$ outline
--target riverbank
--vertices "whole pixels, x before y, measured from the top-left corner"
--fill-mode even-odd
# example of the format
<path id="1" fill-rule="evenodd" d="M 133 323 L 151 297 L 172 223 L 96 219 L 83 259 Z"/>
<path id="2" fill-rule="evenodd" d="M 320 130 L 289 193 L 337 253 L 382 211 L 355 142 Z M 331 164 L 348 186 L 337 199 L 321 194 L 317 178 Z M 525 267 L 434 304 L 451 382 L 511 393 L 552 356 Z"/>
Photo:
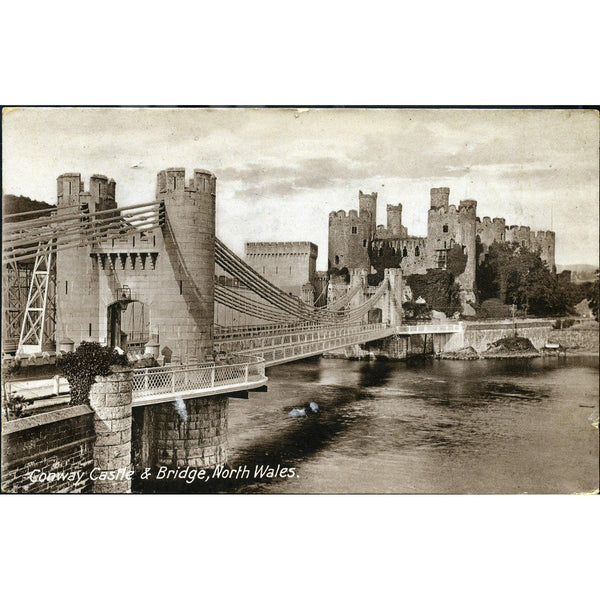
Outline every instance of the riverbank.
<path id="1" fill-rule="evenodd" d="M 489 344 L 486 350 L 479 353 L 471 346 L 454 351 L 437 353 L 436 357 L 443 360 L 467 360 L 490 359 L 509 359 L 536 358 L 541 356 L 541 354 L 528 338 L 520 337 L 506 337 Z"/>

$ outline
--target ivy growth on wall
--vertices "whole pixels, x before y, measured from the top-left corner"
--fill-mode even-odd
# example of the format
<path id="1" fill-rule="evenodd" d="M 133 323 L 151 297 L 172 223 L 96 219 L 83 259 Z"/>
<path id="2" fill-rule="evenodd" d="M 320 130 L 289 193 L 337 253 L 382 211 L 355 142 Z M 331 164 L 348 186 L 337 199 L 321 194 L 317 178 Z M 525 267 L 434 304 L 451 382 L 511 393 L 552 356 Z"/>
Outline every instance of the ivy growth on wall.
<path id="1" fill-rule="evenodd" d="M 57 358 L 57 366 L 67 379 L 69 383 L 71 394 L 70 405 L 79 405 L 88 403 L 90 390 L 97 375 L 104 376 L 110 374 L 112 365 L 128 366 L 127 355 L 120 354 L 114 349 L 105 347 L 96 342 L 88 342 L 82 341 L 76 351 L 65 353 Z"/>

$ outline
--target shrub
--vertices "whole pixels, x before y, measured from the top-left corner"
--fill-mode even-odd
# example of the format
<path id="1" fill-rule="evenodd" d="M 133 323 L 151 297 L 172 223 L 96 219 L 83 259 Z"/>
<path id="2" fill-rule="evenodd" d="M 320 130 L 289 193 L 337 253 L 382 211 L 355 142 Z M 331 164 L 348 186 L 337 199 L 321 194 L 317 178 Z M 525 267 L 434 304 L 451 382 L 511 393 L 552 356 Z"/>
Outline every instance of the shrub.
<path id="1" fill-rule="evenodd" d="M 96 342 L 87 342 L 83 341 L 75 352 L 69 352 L 57 358 L 57 366 L 67 379 L 69 383 L 71 394 L 70 405 L 88 404 L 90 390 L 97 375 L 104 376 L 110 374 L 112 365 L 128 366 L 127 356 L 119 354 L 116 350 L 105 347 Z"/>
<path id="2" fill-rule="evenodd" d="M 25 416 L 24 412 L 26 407 L 33 405 L 34 401 L 31 399 L 26 399 L 21 395 L 13 394 L 9 394 L 6 399 L 6 403 L 5 407 L 8 420 L 9 419 L 17 419 Z"/>

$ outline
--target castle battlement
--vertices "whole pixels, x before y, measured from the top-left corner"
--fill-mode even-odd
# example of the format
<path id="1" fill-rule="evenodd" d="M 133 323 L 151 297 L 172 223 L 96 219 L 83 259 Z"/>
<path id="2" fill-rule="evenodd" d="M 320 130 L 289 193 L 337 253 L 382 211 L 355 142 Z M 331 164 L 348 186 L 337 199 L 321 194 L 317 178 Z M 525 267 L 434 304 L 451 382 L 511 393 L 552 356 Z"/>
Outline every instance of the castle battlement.
<path id="1" fill-rule="evenodd" d="M 464 199 L 466 200 L 461 200 L 459 203 L 459 212 L 476 212 L 477 202 L 476 200 L 468 199 Z"/>
<path id="2" fill-rule="evenodd" d="M 428 212 L 430 214 L 446 215 L 447 214 L 454 215 L 458 213 L 460 209 L 453 205 L 444 205 L 446 206 L 434 207 L 430 208 Z"/>
<path id="3" fill-rule="evenodd" d="M 345 210 L 341 209 L 343 210 L 333 211 L 332 211 L 329 216 L 330 220 L 332 219 L 336 219 L 341 220 L 346 219 L 347 216 Z"/>
<path id="4" fill-rule="evenodd" d="M 299 241 L 301 242 L 246 242 L 245 247 L 245 252 L 247 257 L 253 256 L 280 255 L 300 255 L 307 254 L 311 257 L 316 258 L 318 254 L 318 246 L 311 242 Z"/>
<path id="5" fill-rule="evenodd" d="M 186 186 L 186 172 L 185 168 L 169 168 L 159 172 L 157 176 L 157 193 L 164 193 L 170 191 L 178 192 L 201 193 L 207 193 L 216 194 L 216 176 L 210 171 L 202 169 L 193 169 L 193 177 L 188 180 Z"/>
<path id="6" fill-rule="evenodd" d="M 476 221 L 481 224 L 484 225 L 492 225 L 492 224 L 500 226 L 505 227 L 505 219 L 503 218 L 494 217 L 493 219 L 488 216 L 485 216 L 481 218 L 480 217 L 476 217 Z"/>
<path id="7" fill-rule="evenodd" d="M 94 174 L 89 179 L 88 191 L 85 188 L 85 182 L 83 181 L 80 173 L 64 173 L 57 178 L 57 203 L 60 205 L 80 205 L 87 204 L 88 211 L 93 212 L 97 209 L 101 210 L 109 208 L 116 208 L 115 200 L 116 194 L 116 184 L 114 180 L 100 174 Z"/>
<path id="8" fill-rule="evenodd" d="M 539 242 L 546 241 L 555 241 L 555 232 L 551 231 L 536 231 L 531 233 L 532 238 Z"/>

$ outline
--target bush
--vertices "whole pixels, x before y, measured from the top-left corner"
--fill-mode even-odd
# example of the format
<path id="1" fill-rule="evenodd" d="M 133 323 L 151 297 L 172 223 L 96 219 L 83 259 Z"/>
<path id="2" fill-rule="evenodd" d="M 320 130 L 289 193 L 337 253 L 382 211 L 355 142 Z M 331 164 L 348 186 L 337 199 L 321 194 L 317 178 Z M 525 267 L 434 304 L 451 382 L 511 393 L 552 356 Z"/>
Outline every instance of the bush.
<path id="1" fill-rule="evenodd" d="M 127 356 L 119 354 L 116 350 L 105 347 L 96 342 L 87 342 L 83 341 L 75 352 L 69 352 L 57 358 L 57 366 L 67 379 L 69 383 L 71 394 L 70 405 L 81 405 L 89 402 L 89 392 L 97 375 L 104 376 L 110 374 L 112 365 L 128 366 Z"/>
<path id="2" fill-rule="evenodd" d="M 9 419 L 17 419 L 25 416 L 25 407 L 33 405 L 34 401 L 31 399 L 25 399 L 22 395 L 10 394 L 6 398 L 6 402 L 5 407 L 8 420 Z"/>
<path id="3" fill-rule="evenodd" d="M 511 317 L 512 315 L 511 307 L 502 303 L 502 301 L 496 298 L 491 298 L 482 302 L 477 311 L 477 316 L 480 318 L 492 318 L 499 319 Z"/>

